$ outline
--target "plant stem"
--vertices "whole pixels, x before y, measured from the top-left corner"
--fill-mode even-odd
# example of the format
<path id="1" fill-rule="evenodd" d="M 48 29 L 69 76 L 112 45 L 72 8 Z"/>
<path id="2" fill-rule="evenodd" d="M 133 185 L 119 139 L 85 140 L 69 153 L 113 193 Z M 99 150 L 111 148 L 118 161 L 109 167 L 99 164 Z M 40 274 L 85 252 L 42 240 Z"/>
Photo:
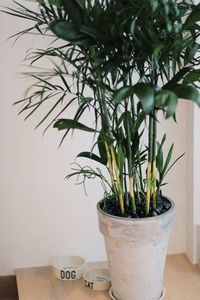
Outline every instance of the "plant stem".
<path id="1" fill-rule="evenodd" d="M 128 208 L 129 204 L 129 200 L 127 187 L 126 174 L 126 161 L 124 164 L 124 183 L 125 197 L 126 205 Z"/>
<path id="2" fill-rule="evenodd" d="M 146 198 L 146 209 L 145 213 L 147 217 L 148 216 L 150 209 L 150 204 L 151 188 L 151 162 L 148 161 L 147 174 L 146 182 L 147 182 Z"/>
<path id="3" fill-rule="evenodd" d="M 112 178 L 113 182 L 115 182 L 114 179 L 113 170 L 114 169 L 115 176 L 118 194 L 119 200 L 119 204 L 121 215 L 123 215 L 125 211 L 124 206 L 123 191 L 121 181 L 120 183 L 119 171 L 115 154 L 114 146 L 111 144 L 112 145 L 107 144 L 108 148 L 107 150 L 106 150 L 110 160 L 110 164 L 109 168 L 111 172 L 110 175 L 113 179 Z M 104 122 L 104 126 L 101 127 L 106 129 L 105 130 L 104 134 L 109 136 L 108 137 L 108 138 L 111 142 L 112 138 L 112 133 L 110 129 L 110 125 L 108 109 L 106 104 L 105 97 L 105 96 L 101 88 L 99 88 L 98 95 L 99 95 L 100 109 L 101 109 L 102 121 Z M 113 164 L 113 169 L 112 168 L 112 162 Z M 111 153 L 111 157 L 110 155 L 109 153 Z"/>
<path id="4" fill-rule="evenodd" d="M 135 120 L 135 107 L 134 98 L 134 94 L 130 96 L 131 104 L 131 109 L 133 121 Z M 131 87 L 132 85 L 132 73 L 129 73 L 129 83 Z"/>
<path id="5" fill-rule="evenodd" d="M 133 189 L 134 183 L 133 176 L 129 177 L 129 188 L 131 201 L 132 213 L 133 214 L 135 214 L 136 210 L 135 198 L 134 193 L 134 187 Z"/>
<path id="6" fill-rule="evenodd" d="M 112 187 L 115 194 L 117 195 L 117 189 L 115 183 L 114 175 L 113 173 L 112 160 L 109 148 L 107 142 L 105 142 L 106 153 L 107 155 L 108 164 L 108 168 L 111 180 Z"/>
<path id="7" fill-rule="evenodd" d="M 151 189 L 151 178 L 152 160 L 151 162 L 152 156 L 152 144 L 153 138 L 152 117 L 150 114 L 149 119 L 149 129 L 148 134 L 149 132 L 148 141 L 148 164 L 147 169 L 146 186 L 147 184 L 146 191 L 146 204 L 145 213 L 147 217 L 149 215 L 150 207 Z"/>
<path id="8" fill-rule="evenodd" d="M 135 214 L 136 212 L 136 206 L 135 201 L 134 188 L 133 171 L 132 157 L 131 140 L 130 123 L 130 119 L 128 116 L 128 105 L 126 100 L 125 104 L 126 122 L 127 135 L 128 153 L 128 165 L 129 183 L 129 188 L 131 203 L 132 214 Z"/>
<path id="9" fill-rule="evenodd" d="M 119 203 L 121 214 L 123 215 L 125 211 L 124 206 L 123 191 L 119 176 L 119 170 L 117 164 L 116 158 L 115 156 L 115 152 L 113 146 L 111 146 L 111 150 L 110 148 L 113 163 L 115 174 L 116 181 L 118 189 L 119 197 Z"/>
<path id="10" fill-rule="evenodd" d="M 141 202 L 140 191 L 139 193 L 140 189 L 139 190 L 140 186 L 139 177 L 136 170 L 135 172 L 135 176 L 136 190 L 138 201 L 139 204 L 141 204 Z"/>
<path id="11" fill-rule="evenodd" d="M 142 169 L 140 155 L 140 151 L 138 151 L 138 155 L 139 167 L 138 165 L 139 170 L 139 174 L 140 186 L 142 192 L 144 193 L 144 187 L 143 180 Z"/>
<path id="12" fill-rule="evenodd" d="M 157 200 L 156 186 L 156 179 L 157 175 L 156 164 L 156 146 L 157 128 L 156 113 L 154 110 L 153 119 L 153 132 L 152 151 L 152 190 L 153 204 L 153 208 L 155 209 L 157 204 Z"/>

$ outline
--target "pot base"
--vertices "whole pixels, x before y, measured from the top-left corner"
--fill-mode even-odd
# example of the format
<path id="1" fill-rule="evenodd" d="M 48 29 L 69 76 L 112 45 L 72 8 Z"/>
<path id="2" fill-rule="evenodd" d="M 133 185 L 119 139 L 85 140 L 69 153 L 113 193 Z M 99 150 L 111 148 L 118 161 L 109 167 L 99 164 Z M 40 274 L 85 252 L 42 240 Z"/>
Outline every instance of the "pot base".
<path id="1" fill-rule="evenodd" d="M 166 294 L 166 289 L 163 287 L 162 295 L 161 296 L 158 300 L 163 300 L 165 298 Z M 112 300 L 117 300 L 114 296 L 113 294 L 112 287 L 111 287 L 109 291 L 109 295 Z"/>

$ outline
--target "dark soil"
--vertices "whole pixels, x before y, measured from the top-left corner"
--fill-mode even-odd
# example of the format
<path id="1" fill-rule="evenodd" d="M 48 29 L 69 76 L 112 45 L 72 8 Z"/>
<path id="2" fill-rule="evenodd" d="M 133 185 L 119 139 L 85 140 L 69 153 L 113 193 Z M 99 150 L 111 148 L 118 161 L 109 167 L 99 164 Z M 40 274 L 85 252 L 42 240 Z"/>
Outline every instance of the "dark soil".
<path id="1" fill-rule="evenodd" d="M 118 201 L 116 201 L 114 197 L 110 197 L 103 200 L 100 206 L 103 211 L 111 215 L 123 217 L 128 218 L 139 218 L 152 217 L 160 215 L 168 211 L 171 207 L 171 202 L 165 197 L 160 195 L 157 200 L 157 204 L 155 209 L 152 208 L 152 204 L 151 207 L 150 212 L 148 216 L 145 215 L 145 198 L 142 194 L 140 197 L 141 201 L 139 202 L 136 197 L 136 203 L 137 209 L 135 214 L 133 215 L 131 211 L 131 206 L 129 198 L 127 196 L 127 200 L 125 204 L 125 214 L 121 216 L 120 210 L 118 205 Z"/>

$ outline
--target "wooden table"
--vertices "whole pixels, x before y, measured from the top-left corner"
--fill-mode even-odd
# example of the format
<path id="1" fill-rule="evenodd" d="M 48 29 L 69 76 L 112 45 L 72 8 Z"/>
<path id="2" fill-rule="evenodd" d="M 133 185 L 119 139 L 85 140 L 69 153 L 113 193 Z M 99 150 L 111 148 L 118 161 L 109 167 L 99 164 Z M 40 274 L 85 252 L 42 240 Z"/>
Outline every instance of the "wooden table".
<path id="1" fill-rule="evenodd" d="M 98 300 L 109 300 L 110 298 L 107 292 L 98 292 L 87 289 L 84 286 L 83 280 L 71 281 L 61 281 L 53 277 L 50 267 L 35 267 L 37 268 L 18 269 L 16 270 L 17 282 L 20 300 L 89 300 L 93 299 Z M 167 259 L 164 284 L 167 290 L 167 295 L 165 300 L 200 300 L 200 271 L 198 267 L 190 264 L 185 255 L 181 254 L 182 255 L 171 255 L 167 257 Z M 97 265 L 104 267 L 106 263 L 100 262 L 102 263 L 92 263 L 93 267 Z M 135 300 L 141 300 L 139 299 L 132 299 Z"/>

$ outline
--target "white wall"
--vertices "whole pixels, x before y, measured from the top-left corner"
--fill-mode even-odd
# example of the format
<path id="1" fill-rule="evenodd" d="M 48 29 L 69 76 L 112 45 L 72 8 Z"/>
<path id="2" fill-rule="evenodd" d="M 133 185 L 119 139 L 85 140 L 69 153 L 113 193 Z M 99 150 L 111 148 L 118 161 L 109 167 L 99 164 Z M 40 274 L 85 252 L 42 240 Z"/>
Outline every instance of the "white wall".
<path id="1" fill-rule="evenodd" d="M 200 184 L 199 186 L 200 178 L 200 155 L 199 157 L 200 149 L 200 110 L 198 106 L 194 105 L 190 105 L 188 111 L 188 120 L 190 120 L 190 125 L 188 128 L 188 159 L 187 170 L 189 175 L 188 178 L 188 198 L 186 210 L 187 214 L 186 224 L 187 222 L 186 249 L 186 253 L 191 262 L 195 264 L 200 262 L 200 238 L 199 234 L 200 216 L 200 197 L 199 199 L 200 191 Z M 194 3 L 198 4 L 200 0 L 195 0 Z"/>
<path id="2" fill-rule="evenodd" d="M 166 120 L 162 122 L 161 127 L 163 130 L 163 132 L 167 132 L 167 151 L 170 147 L 174 141 L 174 160 L 182 154 L 185 153 L 182 159 L 178 161 L 168 174 L 165 181 L 170 183 L 163 188 L 163 193 L 175 202 L 175 207 L 176 211 L 174 229 L 171 238 L 169 248 L 169 253 L 178 253 L 185 252 L 186 248 L 186 230 L 187 226 L 186 211 L 186 206 L 188 202 L 188 176 L 189 176 L 187 168 L 188 155 L 189 155 L 187 147 L 188 118 L 188 109 L 191 104 L 183 100 L 179 100 L 179 104 L 177 114 L 177 124 L 172 120 Z"/>
<path id="3" fill-rule="evenodd" d="M 200 239 L 199 238 L 199 230 L 197 230 L 200 223 L 200 201 L 199 197 L 200 193 L 200 187 L 199 183 L 200 177 L 200 159 L 199 155 L 200 151 L 200 109 L 195 105 L 190 105 L 189 107 L 188 114 L 191 121 L 192 119 L 193 128 L 189 127 L 188 130 L 188 161 L 187 168 L 189 176 L 188 177 L 188 198 L 186 210 L 187 212 L 187 217 L 186 221 L 187 225 L 186 253 L 189 259 L 195 264 L 199 261 L 200 257 L 199 252 L 200 249 L 199 244 Z"/>
<path id="4" fill-rule="evenodd" d="M 83 256 L 88 260 L 98 260 L 105 259 L 103 240 L 98 230 L 96 214 L 96 203 L 101 197 L 101 186 L 94 182 L 88 185 L 88 197 L 85 197 L 81 186 L 76 186 L 73 181 L 65 181 L 64 177 L 70 171 L 70 164 L 78 152 L 89 149 L 91 143 L 87 134 L 76 133 L 72 141 L 68 139 L 58 151 L 60 136 L 53 128 L 43 138 L 41 130 L 33 130 L 36 120 L 36 116 L 31 120 L 24 123 L 22 117 L 17 117 L 17 108 L 12 106 L 13 102 L 21 98 L 23 91 L 27 86 L 27 82 L 19 76 L 18 72 L 24 69 L 20 67 L 25 56 L 25 50 L 37 44 L 37 40 L 32 36 L 20 39 L 12 48 L 12 42 L 6 42 L 7 37 L 26 26 L 26 21 L 17 19 L 1 14 L 0 19 L 0 64 L 1 68 L 0 77 L 0 97 L 1 101 L 0 120 L 0 135 L 1 139 L 0 154 L 0 275 L 13 273 L 13 268 L 49 264 L 53 255 L 66 254 L 78 254 Z M 176 202 L 176 223 L 170 245 L 170 253 L 186 251 L 186 216 L 187 186 L 186 167 L 187 155 L 172 171 L 168 177 L 169 186 L 165 188 L 167 195 Z M 186 139 L 187 135 L 187 105 L 183 104 L 179 109 L 177 125 L 166 123 L 162 126 L 168 130 L 169 140 L 176 141 L 175 156 L 185 152 L 187 147 Z M 10 1 L 6 0 L 1 0 L 1 5 L 9 5 Z M 45 40 L 41 43 L 46 44 Z"/>

